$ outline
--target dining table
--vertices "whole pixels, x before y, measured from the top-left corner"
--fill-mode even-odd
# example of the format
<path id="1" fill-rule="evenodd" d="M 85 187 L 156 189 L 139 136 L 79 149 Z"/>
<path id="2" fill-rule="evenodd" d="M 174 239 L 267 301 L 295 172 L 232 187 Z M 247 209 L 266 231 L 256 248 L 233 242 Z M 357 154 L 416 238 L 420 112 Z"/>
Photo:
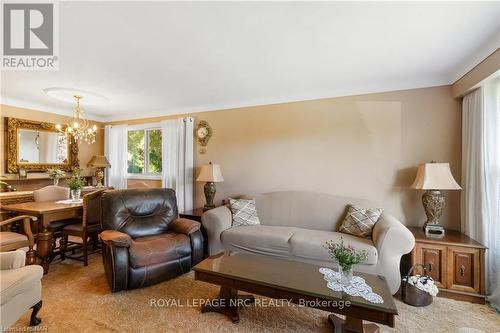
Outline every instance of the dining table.
<path id="1" fill-rule="evenodd" d="M 82 218 L 83 209 L 83 205 L 82 201 L 74 202 L 70 200 L 65 200 L 61 201 L 31 202 L 18 203 L 6 205 L 2 205 L 1 209 L 15 213 L 31 215 L 38 217 L 37 223 L 38 223 L 36 236 L 37 254 L 41 259 L 41 263 L 45 274 L 48 273 L 50 263 L 54 258 L 54 248 L 53 233 L 50 227 L 50 223 L 52 222 L 70 219 L 77 219 Z"/>

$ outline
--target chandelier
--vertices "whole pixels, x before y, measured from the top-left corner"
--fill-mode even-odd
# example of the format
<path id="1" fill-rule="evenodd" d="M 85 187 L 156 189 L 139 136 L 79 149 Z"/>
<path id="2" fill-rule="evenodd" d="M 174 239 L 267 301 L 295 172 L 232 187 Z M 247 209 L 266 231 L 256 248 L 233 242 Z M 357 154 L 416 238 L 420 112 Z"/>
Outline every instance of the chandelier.
<path id="1" fill-rule="evenodd" d="M 76 106 L 74 109 L 74 116 L 71 122 L 67 124 L 64 130 L 62 130 L 62 126 L 57 123 L 56 127 L 60 132 L 65 133 L 73 137 L 74 141 L 81 143 L 84 141 L 88 144 L 94 144 L 97 130 L 97 125 L 90 126 L 88 120 L 83 117 L 84 110 L 80 106 L 80 101 L 83 97 L 80 95 L 75 95 L 73 96 L 76 100 Z"/>

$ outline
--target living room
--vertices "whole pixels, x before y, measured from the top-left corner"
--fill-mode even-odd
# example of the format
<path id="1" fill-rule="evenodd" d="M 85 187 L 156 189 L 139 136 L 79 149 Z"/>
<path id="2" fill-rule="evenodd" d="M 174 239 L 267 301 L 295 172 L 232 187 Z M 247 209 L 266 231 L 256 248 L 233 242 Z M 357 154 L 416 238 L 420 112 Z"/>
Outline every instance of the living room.
<path id="1" fill-rule="evenodd" d="M 6 331 L 199 332 L 324 332 L 329 331 L 436 332 L 496 332 L 500 326 L 500 213 L 499 103 L 500 43 L 500 2 L 112 2 L 70 1 L 34 3 L 2 2 L 4 25 L 1 80 L 0 165 L 1 329 Z"/>

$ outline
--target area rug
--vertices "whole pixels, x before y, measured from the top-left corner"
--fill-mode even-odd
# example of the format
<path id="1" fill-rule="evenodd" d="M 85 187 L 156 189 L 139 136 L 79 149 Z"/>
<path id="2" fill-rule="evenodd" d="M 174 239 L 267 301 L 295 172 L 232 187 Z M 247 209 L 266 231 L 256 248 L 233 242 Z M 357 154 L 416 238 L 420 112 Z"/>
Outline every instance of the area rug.
<path id="1" fill-rule="evenodd" d="M 43 321 L 38 331 L 58 332 L 234 332 L 331 332 L 332 328 L 327 320 L 328 312 L 291 305 L 272 303 L 270 299 L 262 298 L 261 306 L 251 306 L 240 311 L 240 323 L 234 324 L 221 314 L 215 313 L 200 314 L 199 302 L 217 296 L 219 290 L 216 286 L 195 280 L 192 272 L 166 282 L 146 288 L 112 294 L 108 287 L 100 257 L 95 254 L 90 260 L 88 267 L 83 267 L 82 263 L 70 260 L 52 264 L 49 273 L 42 279 L 43 291 L 43 305 L 40 315 Z M 488 305 L 480 305 L 441 298 L 437 298 L 430 306 L 423 308 L 415 308 L 396 300 L 399 312 L 394 329 L 381 325 L 381 332 L 454 332 L 463 327 L 479 329 L 484 332 L 500 332 L 500 315 Z M 14 329 L 22 329 L 30 321 L 28 312 L 15 325 Z"/>

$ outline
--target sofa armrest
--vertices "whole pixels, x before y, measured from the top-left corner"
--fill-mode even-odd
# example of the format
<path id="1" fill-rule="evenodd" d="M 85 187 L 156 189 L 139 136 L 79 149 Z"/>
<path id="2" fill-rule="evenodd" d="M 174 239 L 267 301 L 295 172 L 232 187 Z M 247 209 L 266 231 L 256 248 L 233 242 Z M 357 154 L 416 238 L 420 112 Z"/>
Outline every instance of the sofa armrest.
<path id="1" fill-rule="evenodd" d="M 384 213 L 375 225 L 372 235 L 373 242 L 377 249 L 379 257 L 380 266 L 387 280 L 392 294 L 397 293 L 401 282 L 400 267 L 401 256 L 412 251 L 415 243 L 415 239 L 413 235 L 400 221 L 390 214 Z"/>
<path id="2" fill-rule="evenodd" d="M 169 224 L 168 228 L 175 232 L 181 234 L 189 235 L 194 232 L 200 229 L 201 225 L 200 223 L 195 221 L 183 218 L 178 218 Z"/>
<path id="3" fill-rule="evenodd" d="M 21 268 L 21 267 L 25 266 L 26 257 L 26 253 L 24 251 L 20 250 L 16 250 L 14 251 L 4 252 L 0 252 L 0 270 L 5 270 Z"/>
<path id="4" fill-rule="evenodd" d="M 105 231 L 101 232 L 99 236 L 103 243 L 110 246 L 125 247 L 129 248 L 132 242 L 132 241 L 131 237 L 127 234 L 114 230 L 103 230 Z"/>
<path id="5" fill-rule="evenodd" d="M 221 242 L 221 235 L 223 231 L 230 228 L 232 224 L 232 216 L 231 212 L 229 208 L 225 206 L 221 206 L 210 210 L 206 212 L 202 215 L 202 224 L 206 231 L 208 240 L 208 254 L 213 255 L 225 250 Z"/>

